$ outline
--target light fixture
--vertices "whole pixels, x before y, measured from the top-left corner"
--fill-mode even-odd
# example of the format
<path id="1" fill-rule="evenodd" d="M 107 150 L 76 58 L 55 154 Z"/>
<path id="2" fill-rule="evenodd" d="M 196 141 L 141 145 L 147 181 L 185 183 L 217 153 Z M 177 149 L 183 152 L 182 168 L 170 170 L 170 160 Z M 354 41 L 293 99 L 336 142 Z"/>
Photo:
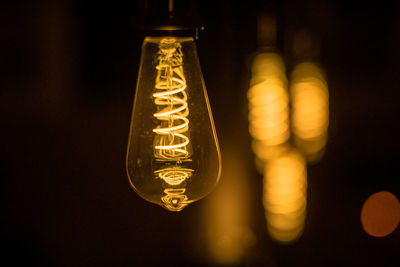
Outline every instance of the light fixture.
<path id="1" fill-rule="evenodd" d="M 143 198 L 148 201 L 159 205 L 171 211 L 179 211 L 189 204 L 202 198 L 209 194 L 218 182 L 221 171 L 221 158 L 216 133 L 206 90 L 192 33 L 197 32 L 197 28 L 183 27 L 179 25 L 169 25 L 170 19 L 166 24 L 156 28 L 156 35 L 145 37 L 142 47 L 142 51 L 135 97 L 133 108 L 126 164 L 128 176 L 133 189 Z M 169 18 L 172 18 L 173 2 L 169 0 Z"/>

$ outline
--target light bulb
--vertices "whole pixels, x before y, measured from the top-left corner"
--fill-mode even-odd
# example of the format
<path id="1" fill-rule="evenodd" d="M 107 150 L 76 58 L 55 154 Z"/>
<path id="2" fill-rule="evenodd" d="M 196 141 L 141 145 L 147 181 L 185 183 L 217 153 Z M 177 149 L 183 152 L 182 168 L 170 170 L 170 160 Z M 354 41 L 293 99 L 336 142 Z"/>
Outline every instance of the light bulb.
<path id="1" fill-rule="evenodd" d="M 256 167 L 262 173 L 266 162 L 289 149 L 288 142 L 290 135 L 289 110 L 289 97 L 287 87 L 286 69 L 282 58 L 276 52 L 263 52 L 256 55 L 253 60 L 251 69 L 252 77 L 250 83 L 250 87 L 247 93 L 249 113 L 248 115 L 249 125 L 249 132 L 252 137 L 252 147 L 253 151 L 256 156 Z"/>
<path id="2" fill-rule="evenodd" d="M 207 94 L 197 54 L 195 42 L 191 37 L 164 37 L 146 37 L 143 42 L 139 73 L 133 109 L 127 155 L 127 173 L 133 189 L 143 198 L 148 201 L 159 205 L 171 211 L 179 211 L 189 204 L 202 198 L 212 191 L 219 179 L 221 172 L 221 160 L 219 147 Z"/>
<path id="3" fill-rule="evenodd" d="M 296 146 L 306 157 L 309 163 L 316 163 L 322 157 L 328 136 L 327 132 L 329 123 L 329 93 L 327 83 L 322 70 L 317 64 L 310 62 L 303 62 L 295 67 L 291 75 L 290 97 L 292 104 L 292 112 L 291 116 L 292 122 L 292 127 L 294 138 L 294 142 Z"/>
<path id="4" fill-rule="evenodd" d="M 271 237 L 280 242 L 291 242 L 297 239 L 302 233 L 306 216 L 307 196 L 307 177 L 305 161 L 302 155 L 294 149 L 290 151 L 274 158 L 267 163 L 264 173 L 263 186 L 263 203 L 264 205 L 268 231 Z"/>

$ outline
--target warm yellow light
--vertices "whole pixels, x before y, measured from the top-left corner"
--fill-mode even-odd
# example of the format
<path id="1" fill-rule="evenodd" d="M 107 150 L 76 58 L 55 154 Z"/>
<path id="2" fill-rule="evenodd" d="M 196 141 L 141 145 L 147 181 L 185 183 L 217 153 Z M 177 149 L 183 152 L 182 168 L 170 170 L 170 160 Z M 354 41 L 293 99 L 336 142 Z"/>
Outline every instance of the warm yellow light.
<path id="1" fill-rule="evenodd" d="M 291 75 L 290 95 L 292 106 L 292 115 L 291 113 L 293 135 L 295 144 L 302 153 L 306 156 L 309 161 L 314 162 L 321 156 L 327 140 L 327 132 L 329 121 L 329 94 L 327 84 L 321 69 L 315 63 L 308 62 L 297 65 Z"/>
<path id="2" fill-rule="evenodd" d="M 146 37 L 143 43 L 139 75 L 132 118 L 127 157 L 127 170 L 131 184 L 137 193 L 146 200 L 158 204 L 171 211 L 179 211 L 189 204 L 207 195 L 217 183 L 221 172 L 220 163 L 220 154 L 213 121 L 193 39 L 188 37 Z"/>
<path id="3" fill-rule="evenodd" d="M 252 77 L 250 83 L 251 86 L 247 94 L 249 111 L 248 117 L 249 123 L 249 132 L 253 139 L 253 151 L 260 162 L 259 166 L 263 166 L 268 159 L 280 149 L 274 149 L 281 146 L 287 142 L 290 136 L 289 109 L 289 99 L 287 87 L 286 71 L 281 57 L 275 53 L 270 52 L 258 54 L 254 59 L 252 66 Z"/>
<path id="4" fill-rule="evenodd" d="M 272 52 L 264 52 L 258 54 L 253 60 L 251 69 L 252 75 L 251 83 L 250 84 L 251 86 L 267 79 L 268 78 L 275 78 L 279 80 L 285 84 L 287 83 L 285 66 L 282 59 L 278 53 Z"/>
<path id="5" fill-rule="evenodd" d="M 209 257 L 212 265 L 236 265 L 243 262 L 248 248 L 255 243 L 255 236 L 250 227 L 252 218 L 251 189 L 249 182 L 248 172 L 240 154 L 233 150 L 225 151 L 224 162 L 224 169 L 223 178 L 217 189 L 213 193 L 206 201 L 203 216 L 205 232 L 205 241 L 206 249 L 203 247 L 199 248 L 201 252 L 208 251 L 207 257 Z"/>
<path id="6" fill-rule="evenodd" d="M 157 69 L 157 76 L 155 84 L 156 91 L 153 95 L 155 104 L 158 112 L 154 113 L 154 117 L 160 120 L 159 125 L 152 131 L 159 135 L 155 137 L 154 156 L 159 159 L 175 161 L 189 157 L 189 153 L 186 146 L 191 142 L 187 136 L 189 121 L 187 117 L 189 111 L 187 101 L 187 95 L 185 91 L 187 86 L 182 66 L 183 60 L 180 44 L 174 39 L 164 39 L 160 42 L 159 59 L 158 64 L 155 68 Z M 177 185 L 176 181 L 180 181 L 180 183 L 184 181 L 183 177 L 188 178 L 194 169 L 182 169 L 180 172 L 175 172 L 175 178 L 171 184 L 171 179 L 163 179 L 171 185 Z M 161 179 L 166 176 L 159 172 L 169 172 L 169 168 L 155 171 Z M 187 170 L 187 174 L 183 174 L 179 177 L 179 173 L 185 173 L 182 170 Z"/>
<path id="7" fill-rule="evenodd" d="M 252 140 L 251 146 L 254 153 L 254 154 L 258 156 L 255 158 L 255 166 L 257 170 L 258 171 L 262 174 L 265 166 L 266 164 L 266 160 L 274 158 L 281 155 L 285 153 L 291 149 L 291 147 L 289 143 L 283 143 L 285 144 L 270 146 L 272 145 L 266 145 L 262 142 L 257 140 Z"/>
<path id="8" fill-rule="evenodd" d="M 263 193 L 263 203 L 264 205 L 268 231 L 271 237 L 281 242 L 290 242 L 296 240 L 301 234 L 303 229 L 306 212 L 307 192 L 307 179 L 305 161 L 301 155 L 294 150 L 292 150 L 284 154 L 269 160 L 264 170 Z"/>

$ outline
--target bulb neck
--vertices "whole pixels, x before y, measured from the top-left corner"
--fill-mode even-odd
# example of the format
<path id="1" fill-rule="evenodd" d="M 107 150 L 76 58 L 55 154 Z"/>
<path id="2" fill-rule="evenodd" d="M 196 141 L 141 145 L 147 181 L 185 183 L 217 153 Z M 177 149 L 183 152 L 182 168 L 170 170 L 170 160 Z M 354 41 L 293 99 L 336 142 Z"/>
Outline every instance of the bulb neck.
<path id="1" fill-rule="evenodd" d="M 144 7 L 138 9 L 135 24 L 135 28 L 139 30 L 144 31 L 146 35 L 159 36 L 191 36 L 198 40 L 198 35 L 199 31 L 204 29 L 200 16 L 196 13 L 197 1 L 190 1 L 166 0 L 162 1 L 158 0 L 146 0 Z"/>
<path id="2" fill-rule="evenodd" d="M 172 25 L 164 25 L 162 26 L 149 28 L 145 29 L 145 31 L 146 35 L 151 36 L 164 36 L 185 37 L 192 37 L 197 40 L 198 39 L 198 35 L 200 30 L 203 30 L 203 28 L 193 28 L 179 27 Z"/>

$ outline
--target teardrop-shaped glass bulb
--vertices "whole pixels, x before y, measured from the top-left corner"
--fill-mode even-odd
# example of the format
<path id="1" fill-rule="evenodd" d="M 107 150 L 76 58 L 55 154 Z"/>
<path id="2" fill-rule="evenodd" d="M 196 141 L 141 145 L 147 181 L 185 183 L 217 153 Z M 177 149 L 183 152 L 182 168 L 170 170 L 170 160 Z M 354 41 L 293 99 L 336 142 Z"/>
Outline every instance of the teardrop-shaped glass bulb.
<path id="1" fill-rule="evenodd" d="M 219 179 L 221 171 L 221 163 L 220 152 L 212 116 L 194 41 L 192 37 L 146 37 L 143 42 L 139 73 L 133 109 L 127 156 L 127 171 L 132 187 L 143 198 L 148 201 L 159 205 L 171 211 L 179 211 L 189 204 L 202 198 L 212 191 Z"/>

